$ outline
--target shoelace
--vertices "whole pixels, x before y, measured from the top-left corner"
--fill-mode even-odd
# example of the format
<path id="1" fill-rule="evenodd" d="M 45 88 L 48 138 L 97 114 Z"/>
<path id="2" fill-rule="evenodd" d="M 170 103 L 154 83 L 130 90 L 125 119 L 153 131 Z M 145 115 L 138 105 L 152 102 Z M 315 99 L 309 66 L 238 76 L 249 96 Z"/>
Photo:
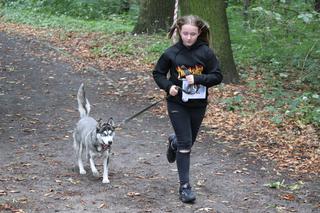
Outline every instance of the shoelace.
<path id="1" fill-rule="evenodd" d="M 183 185 L 181 189 L 181 193 L 189 194 L 191 191 L 191 189 L 190 185 L 186 184 L 184 185 Z"/>

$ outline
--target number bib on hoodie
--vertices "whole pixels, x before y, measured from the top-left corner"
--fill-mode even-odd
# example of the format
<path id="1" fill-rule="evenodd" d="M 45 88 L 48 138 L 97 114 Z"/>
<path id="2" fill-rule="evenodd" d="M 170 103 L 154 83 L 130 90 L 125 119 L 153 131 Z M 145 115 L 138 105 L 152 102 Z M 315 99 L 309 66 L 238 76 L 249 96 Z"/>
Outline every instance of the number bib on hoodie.
<path id="1" fill-rule="evenodd" d="M 196 86 L 199 88 L 194 88 L 194 90 L 196 90 L 194 94 L 188 94 L 184 92 L 182 92 L 182 99 L 185 103 L 186 102 L 190 99 L 205 99 L 206 97 L 206 87 L 200 84 Z M 188 85 L 189 87 L 188 81 L 184 79 L 182 82 L 182 89 L 184 90 L 188 90 Z"/>

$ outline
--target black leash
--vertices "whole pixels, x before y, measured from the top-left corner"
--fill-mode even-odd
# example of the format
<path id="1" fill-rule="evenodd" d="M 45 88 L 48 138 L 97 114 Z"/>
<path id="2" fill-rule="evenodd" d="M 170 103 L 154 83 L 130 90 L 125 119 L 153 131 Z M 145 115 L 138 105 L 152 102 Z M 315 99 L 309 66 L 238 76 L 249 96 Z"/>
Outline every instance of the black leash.
<path id="1" fill-rule="evenodd" d="M 155 106 L 159 103 L 163 101 L 166 98 L 163 98 L 159 100 L 152 103 L 138 112 L 127 118 L 122 121 L 116 128 L 118 128 L 124 125 L 130 121 L 146 111 Z M 197 88 L 195 91 L 194 89 L 188 90 L 190 89 L 186 90 L 185 90 L 177 86 L 175 86 L 179 89 L 177 90 L 181 90 L 181 91 L 186 93 L 187 94 L 195 94 L 197 92 Z M 195 85 L 191 85 L 189 86 L 193 86 Z"/>
<path id="2" fill-rule="evenodd" d="M 123 120 L 116 128 L 118 128 L 127 123 L 138 116 L 151 108 L 159 103 L 165 99 L 161 99 L 149 105 L 133 115 Z"/>
<path id="3" fill-rule="evenodd" d="M 166 98 L 163 98 L 159 100 L 154 102 L 133 115 L 123 120 L 120 124 L 115 127 L 118 128 L 124 125 L 141 114 L 153 107 L 165 99 Z M 197 93 L 199 89 L 199 86 L 197 85 L 189 85 L 186 91 L 185 89 L 184 89 L 178 86 L 176 86 L 177 89 L 184 93 L 193 95 Z M 185 75 L 190 75 L 191 73 L 183 64 L 182 68 L 184 71 Z"/>

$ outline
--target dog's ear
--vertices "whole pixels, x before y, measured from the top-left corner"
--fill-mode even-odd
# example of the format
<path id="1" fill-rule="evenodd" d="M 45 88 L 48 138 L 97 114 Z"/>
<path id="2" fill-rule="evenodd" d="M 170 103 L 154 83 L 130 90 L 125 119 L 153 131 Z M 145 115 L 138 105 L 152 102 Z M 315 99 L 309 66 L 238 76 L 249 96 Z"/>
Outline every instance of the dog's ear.
<path id="1" fill-rule="evenodd" d="M 98 122 L 98 126 L 100 126 L 101 128 L 103 121 L 102 123 L 102 118 L 99 118 L 97 122 Z"/>
<path id="2" fill-rule="evenodd" d="M 97 133 L 100 132 L 101 128 L 103 127 L 103 123 L 101 118 L 96 122 L 98 122 L 96 127 L 96 131 Z"/>
<path id="3" fill-rule="evenodd" d="M 107 125 L 111 125 L 109 126 L 114 127 L 115 124 L 113 119 L 114 118 L 110 117 L 107 123 L 109 124 Z"/>

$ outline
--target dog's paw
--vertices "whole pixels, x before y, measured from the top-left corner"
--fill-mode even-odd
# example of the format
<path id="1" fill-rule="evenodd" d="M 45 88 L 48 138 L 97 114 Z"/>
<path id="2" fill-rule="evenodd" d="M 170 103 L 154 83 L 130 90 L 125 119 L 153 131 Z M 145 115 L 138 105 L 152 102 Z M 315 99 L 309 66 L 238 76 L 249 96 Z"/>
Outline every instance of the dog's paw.
<path id="1" fill-rule="evenodd" d="M 103 179 L 102 183 L 108 184 L 109 182 L 110 184 L 110 180 L 107 178 L 105 179 Z"/>
<path id="2" fill-rule="evenodd" d="M 86 171 L 84 170 L 80 170 L 80 174 L 86 174 Z"/>
<path id="3" fill-rule="evenodd" d="M 95 177 L 99 177 L 99 172 L 97 171 L 92 171 L 93 176 Z"/>

